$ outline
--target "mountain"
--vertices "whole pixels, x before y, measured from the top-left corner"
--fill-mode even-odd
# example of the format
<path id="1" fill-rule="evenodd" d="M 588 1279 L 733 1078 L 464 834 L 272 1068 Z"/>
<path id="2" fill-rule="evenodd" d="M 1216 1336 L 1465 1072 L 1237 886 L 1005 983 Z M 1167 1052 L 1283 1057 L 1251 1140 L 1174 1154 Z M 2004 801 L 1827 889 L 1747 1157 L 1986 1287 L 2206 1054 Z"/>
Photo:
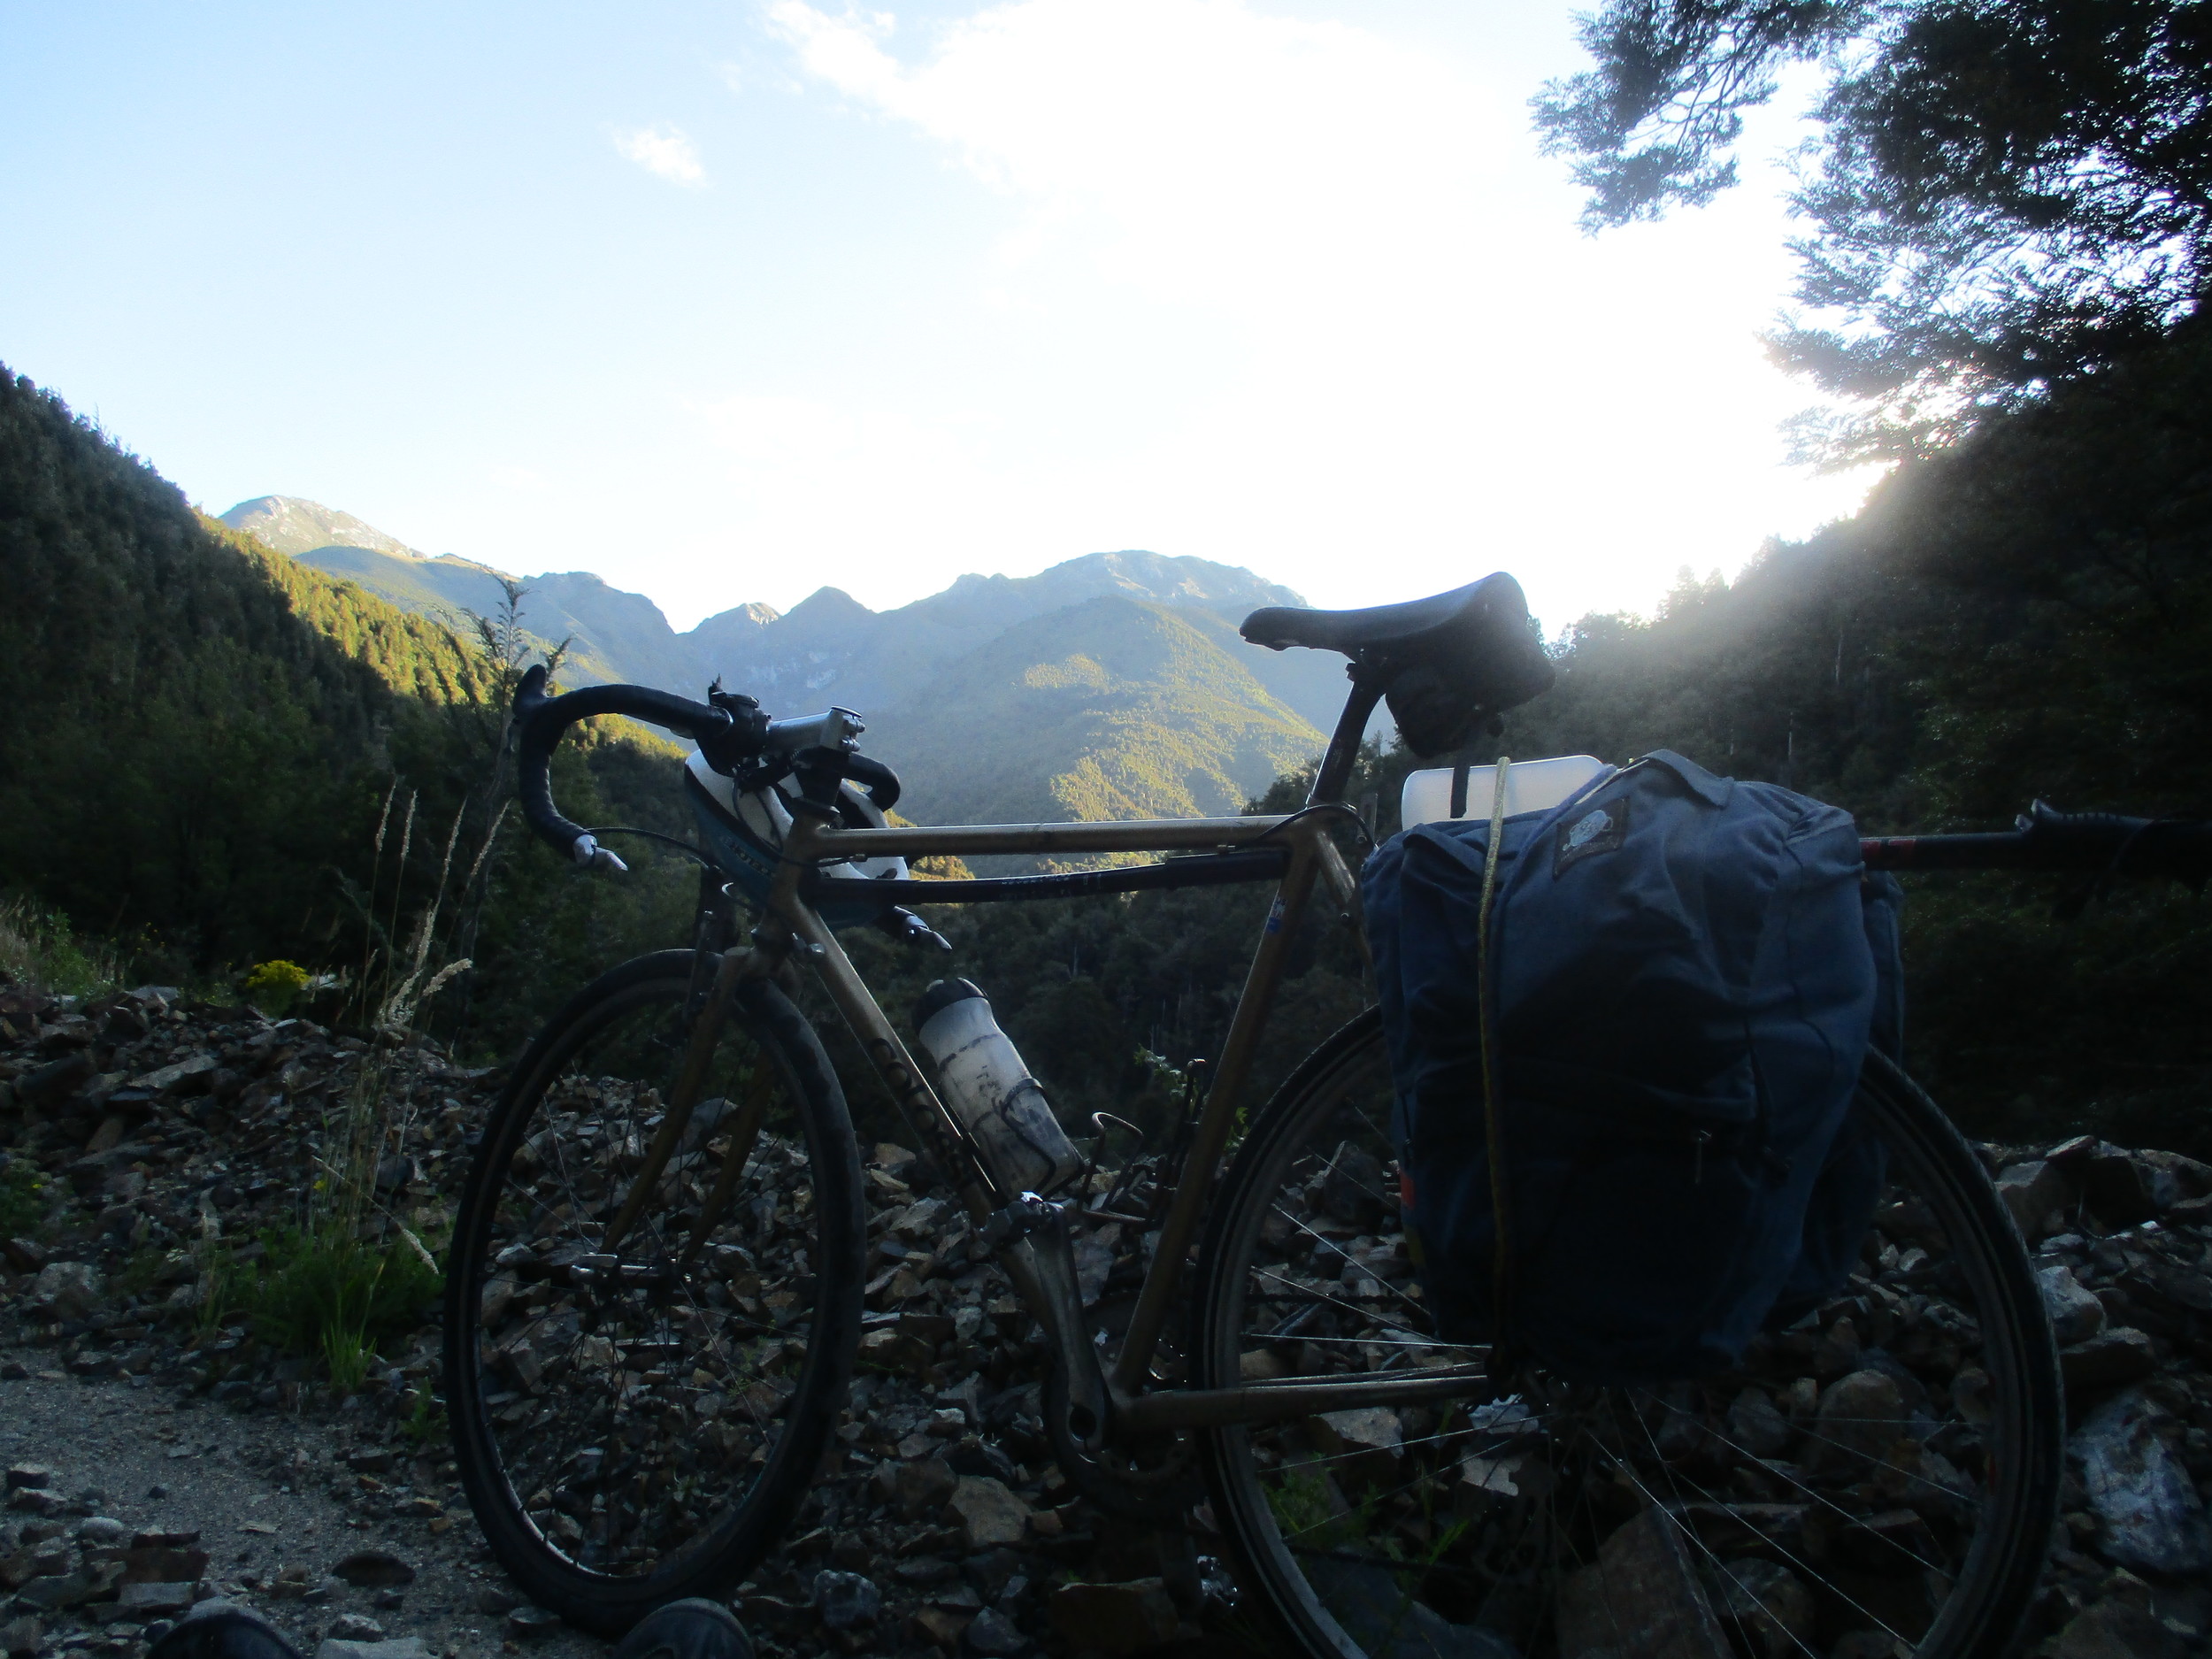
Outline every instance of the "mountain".
<path id="1" fill-rule="evenodd" d="M 404 558 L 419 559 L 424 556 L 349 514 L 299 498 L 269 495 L 240 503 L 222 517 L 222 523 L 250 534 L 274 550 L 296 557 L 323 548 L 339 546 L 369 549 Z"/>
<path id="2" fill-rule="evenodd" d="M 562 674 L 571 684 L 628 680 L 697 696 L 711 680 L 756 695 L 778 715 L 842 703 L 869 718 L 871 749 L 902 771 L 915 810 L 940 820 L 1114 816 L 1143 800 L 1148 816 L 1234 810 L 1283 768 L 1317 753 L 1345 695 L 1341 660 L 1318 652 L 1265 652 L 1238 639 L 1236 622 L 1259 606 L 1301 603 L 1296 594 L 1240 567 L 1126 549 L 1081 556 L 1029 577 L 966 574 L 936 595 L 881 613 L 827 586 L 782 615 L 759 603 L 733 606 L 680 634 L 650 601 L 580 572 L 538 575 L 526 580 L 523 624 L 541 647 L 568 641 Z M 234 506 L 221 521 L 398 606 L 466 629 L 466 614 L 492 615 L 504 598 L 504 572 L 451 555 L 430 559 L 349 515 L 296 497 L 265 496 Z M 353 540 L 303 546 L 327 531 Z"/>
<path id="3" fill-rule="evenodd" d="M 1167 605 L 1110 594 L 1053 611 L 1014 625 L 933 679 L 918 698 L 883 717 L 871 732 L 876 745 L 909 780 L 916 813 L 935 821 L 970 821 L 985 816 L 1016 821 L 1198 816 L 1233 811 L 1317 749 L 1317 733 L 1185 614 Z"/>

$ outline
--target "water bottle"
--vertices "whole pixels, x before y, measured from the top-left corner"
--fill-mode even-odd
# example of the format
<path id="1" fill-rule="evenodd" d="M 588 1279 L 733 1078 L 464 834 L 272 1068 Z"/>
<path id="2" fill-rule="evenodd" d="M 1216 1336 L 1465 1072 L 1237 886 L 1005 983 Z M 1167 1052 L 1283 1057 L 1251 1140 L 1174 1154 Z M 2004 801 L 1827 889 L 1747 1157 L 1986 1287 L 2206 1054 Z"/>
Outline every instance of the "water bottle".
<path id="1" fill-rule="evenodd" d="M 1048 1194 L 1073 1178 L 1083 1168 L 1083 1159 L 1063 1131 L 1041 1090 L 1009 1038 L 998 1026 L 987 997 L 974 984 L 963 979 L 934 981 L 918 1002 L 914 1015 L 921 1044 L 935 1062 L 944 1101 L 973 1138 L 994 1177 L 1009 1190 Z"/>

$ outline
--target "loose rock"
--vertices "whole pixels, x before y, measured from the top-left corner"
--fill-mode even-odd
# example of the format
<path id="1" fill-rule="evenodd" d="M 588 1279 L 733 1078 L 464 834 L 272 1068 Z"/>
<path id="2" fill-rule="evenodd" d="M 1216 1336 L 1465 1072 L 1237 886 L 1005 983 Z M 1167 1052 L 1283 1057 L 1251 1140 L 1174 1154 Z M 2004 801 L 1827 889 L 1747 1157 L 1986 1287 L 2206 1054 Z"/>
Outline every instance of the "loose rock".
<path id="1" fill-rule="evenodd" d="M 2099 1548 L 2109 1560 L 2131 1567 L 2174 1576 L 2212 1570 L 2212 1528 L 2186 1470 L 2159 1432 L 2165 1417 L 2139 1389 L 2130 1389 L 2097 1407 L 2073 1437 L 2071 1449 L 2079 1461 L 2089 1504 L 2101 1524 Z"/>

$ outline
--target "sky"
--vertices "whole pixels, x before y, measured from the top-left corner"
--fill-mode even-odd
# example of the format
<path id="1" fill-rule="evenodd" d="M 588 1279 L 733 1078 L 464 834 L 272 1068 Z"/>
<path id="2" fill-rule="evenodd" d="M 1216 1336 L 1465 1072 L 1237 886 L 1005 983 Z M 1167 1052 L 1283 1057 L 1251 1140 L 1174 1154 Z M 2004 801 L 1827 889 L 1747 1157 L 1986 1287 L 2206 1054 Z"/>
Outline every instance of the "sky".
<path id="1" fill-rule="evenodd" d="M 0 0 L 0 364 L 54 390 L 214 513 L 264 493 L 304 496 L 353 513 L 413 546 L 518 572 L 585 569 L 654 598 L 679 627 L 748 601 L 787 608 L 825 584 L 887 609 L 973 571 L 1027 574 L 1081 553 L 1133 547 L 1245 565 L 1325 606 L 1383 603 L 1512 570 L 1551 629 L 1592 610 L 1649 610 L 1682 565 L 1734 573 L 1770 535 L 1799 536 L 1856 508 L 1870 480 L 1789 467 L 1777 424 L 1814 396 L 1767 363 L 1756 335 L 1786 309 L 1792 269 L 1778 157 L 1802 134 L 1786 103 L 1752 128 L 1744 185 L 1709 208 L 1589 238 L 1564 162 L 1539 155 L 1526 103 L 1545 80 L 1584 66 L 1568 6 L 1511 0 L 1015 0 L 847 10 L 824 0 L 693 4 L 75 4 Z"/>

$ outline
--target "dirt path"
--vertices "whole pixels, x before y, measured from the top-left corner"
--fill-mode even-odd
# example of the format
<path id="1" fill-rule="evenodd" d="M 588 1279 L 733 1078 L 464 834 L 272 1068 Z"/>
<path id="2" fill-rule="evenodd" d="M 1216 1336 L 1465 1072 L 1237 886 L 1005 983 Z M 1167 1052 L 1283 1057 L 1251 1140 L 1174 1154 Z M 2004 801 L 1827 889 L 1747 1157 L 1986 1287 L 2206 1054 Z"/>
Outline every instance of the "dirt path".
<path id="1" fill-rule="evenodd" d="M 265 1410 L 242 1415 L 189 1394 L 129 1379 L 78 1380 L 56 1369 L 51 1350 L 0 1349 L 0 1371 L 25 1374 L 0 1383 L 0 1452 L 19 1490 L 34 1485 L 33 1470 L 50 1471 L 43 1485 L 68 1501 L 63 1514 L 42 1517 L 18 1509 L 6 1518 L 16 1526 L 54 1526 L 73 1539 L 91 1517 L 111 1517 L 132 1533 L 198 1534 L 195 1548 L 207 1552 L 204 1585 L 265 1612 L 310 1655 L 342 1620 L 372 1620 L 388 1639 L 419 1638 L 428 1653 L 451 1658 L 495 1653 L 513 1638 L 500 1610 L 514 1600 L 465 1509 L 447 1517 L 442 1502 L 458 1494 L 429 1468 L 424 1483 L 399 1449 L 353 1432 L 346 1412 L 327 1422 Z M 34 1616 L 39 1647 L 125 1655 L 158 1629 L 109 1604 Z M 413 1571 L 404 1587 L 355 1586 L 333 1575 L 341 1563 L 366 1551 L 384 1552 Z M 604 1644 L 558 1625 L 532 1642 L 543 1659 L 596 1659 Z M 397 1497 L 388 1517 L 371 1518 L 364 1498 Z M 383 1468 L 384 1494 L 362 1486 L 363 1466 Z M 436 1503 L 438 1517 L 409 1513 Z"/>

